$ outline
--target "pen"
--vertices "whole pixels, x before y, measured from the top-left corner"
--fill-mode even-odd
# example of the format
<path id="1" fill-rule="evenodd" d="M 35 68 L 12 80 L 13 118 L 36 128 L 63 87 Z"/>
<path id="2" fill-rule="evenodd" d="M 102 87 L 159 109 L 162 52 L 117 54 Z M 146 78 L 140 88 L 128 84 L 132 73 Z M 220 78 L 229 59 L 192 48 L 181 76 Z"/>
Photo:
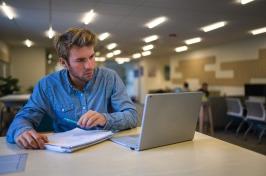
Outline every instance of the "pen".
<path id="1" fill-rule="evenodd" d="M 78 126 L 76 121 L 66 118 L 63 119 L 68 122 L 76 125 L 77 126 Z"/>

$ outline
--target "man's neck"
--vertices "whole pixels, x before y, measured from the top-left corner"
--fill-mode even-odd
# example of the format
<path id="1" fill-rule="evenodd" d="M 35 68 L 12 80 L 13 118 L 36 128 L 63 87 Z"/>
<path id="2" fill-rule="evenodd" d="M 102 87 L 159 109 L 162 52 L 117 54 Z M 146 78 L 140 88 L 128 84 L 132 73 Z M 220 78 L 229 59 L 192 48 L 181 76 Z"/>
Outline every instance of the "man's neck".
<path id="1" fill-rule="evenodd" d="M 70 74 L 68 74 L 71 84 L 77 89 L 81 91 L 82 91 L 86 83 L 84 81 L 77 79 Z"/>

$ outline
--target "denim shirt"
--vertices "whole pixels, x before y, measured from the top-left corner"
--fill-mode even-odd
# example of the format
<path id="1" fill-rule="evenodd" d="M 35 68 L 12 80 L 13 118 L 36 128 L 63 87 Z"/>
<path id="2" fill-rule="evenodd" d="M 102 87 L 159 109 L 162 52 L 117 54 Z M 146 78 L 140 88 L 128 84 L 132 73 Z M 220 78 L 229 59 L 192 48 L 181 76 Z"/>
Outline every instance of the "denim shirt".
<path id="1" fill-rule="evenodd" d="M 92 129 L 120 130 L 137 127 L 137 113 L 135 107 L 127 94 L 125 86 L 119 76 L 112 70 L 105 68 L 96 68 L 92 79 L 87 82 L 82 91 L 74 88 L 69 79 L 68 71 L 65 69 L 51 74 L 45 77 L 38 82 L 30 98 L 25 106 L 17 114 L 7 132 L 7 142 L 14 143 L 17 136 L 28 130 L 36 128 L 40 123 L 43 117 L 50 116 L 53 120 L 53 124 L 55 132 L 61 132 L 73 129 L 76 126 L 63 119 L 66 118 L 76 121 L 85 113 L 90 110 L 96 111 L 104 115 L 107 121 L 105 127 L 97 127 Z"/>

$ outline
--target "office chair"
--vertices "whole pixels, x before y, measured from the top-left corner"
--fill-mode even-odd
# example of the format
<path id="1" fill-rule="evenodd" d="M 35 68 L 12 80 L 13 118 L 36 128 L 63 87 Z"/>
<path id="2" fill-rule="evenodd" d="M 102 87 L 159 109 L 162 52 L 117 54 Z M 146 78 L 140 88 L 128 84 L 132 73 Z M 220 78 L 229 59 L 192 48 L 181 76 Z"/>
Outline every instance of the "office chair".
<path id="1" fill-rule="evenodd" d="M 246 105 L 247 111 L 246 121 L 247 121 L 249 125 L 245 133 L 244 134 L 244 139 L 247 139 L 247 135 L 251 129 L 255 126 L 255 129 L 260 129 L 261 131 L 259 134 L 258 144 L 259 143 L 260 143 L 264 134 L 265 134 L 266 128 L 266 113 L 264 105 L 262 102 L 246 101 Z"/>
<path id="2" fill-rule="evenodd" d="M 230 117 L 231 120 L 229 121 L 225 127 L 225 131 L 227 131 L 229 127 L 233 124 L 233 122 L 241 121 L 238 126 L 236 131 L 236 135 L 238 135 L 241 129 L 241 128 L 245 122 L 245 116 L 244 109 L 242 105 L 241 100 L 238 98 L 226 98 L 226 102 L 227 110 L 226 114 Z"/>

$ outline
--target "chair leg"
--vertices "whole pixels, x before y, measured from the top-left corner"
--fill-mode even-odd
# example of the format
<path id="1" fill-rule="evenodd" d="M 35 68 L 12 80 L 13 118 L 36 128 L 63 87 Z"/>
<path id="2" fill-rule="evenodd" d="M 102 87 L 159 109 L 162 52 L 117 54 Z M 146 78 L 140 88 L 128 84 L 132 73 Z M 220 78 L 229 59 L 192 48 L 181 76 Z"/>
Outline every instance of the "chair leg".
<path id="1" fill-rule="evenodd" d="M 244 134 L 244 140 L 248 139 L 247 138 L 247 135 L 252 128 L 253 127 L 253 123 L 251 123 L 248 128 Z"/>
<path id="2" fill-rule="evenodd" d="M 246 121 L 242 120 L 238 127 L 236 131 L 236 136 L 238 136 L 240 131 L 242 127 L 245 122 Z"/>
<path id="3" fill-rule="evenodd" d="M 262 140 L 262 138 L 264 134 L 266 129 L 265 128 L 260 132 L 259 137 L 258 144 L 260 144 Z"/>
<path id="4" fill-rule="evenodd" d="M 227 124 L 224 130 L 226 133 L 228 129 L 233 122 L 233 119 L 231 119 Z"/>

